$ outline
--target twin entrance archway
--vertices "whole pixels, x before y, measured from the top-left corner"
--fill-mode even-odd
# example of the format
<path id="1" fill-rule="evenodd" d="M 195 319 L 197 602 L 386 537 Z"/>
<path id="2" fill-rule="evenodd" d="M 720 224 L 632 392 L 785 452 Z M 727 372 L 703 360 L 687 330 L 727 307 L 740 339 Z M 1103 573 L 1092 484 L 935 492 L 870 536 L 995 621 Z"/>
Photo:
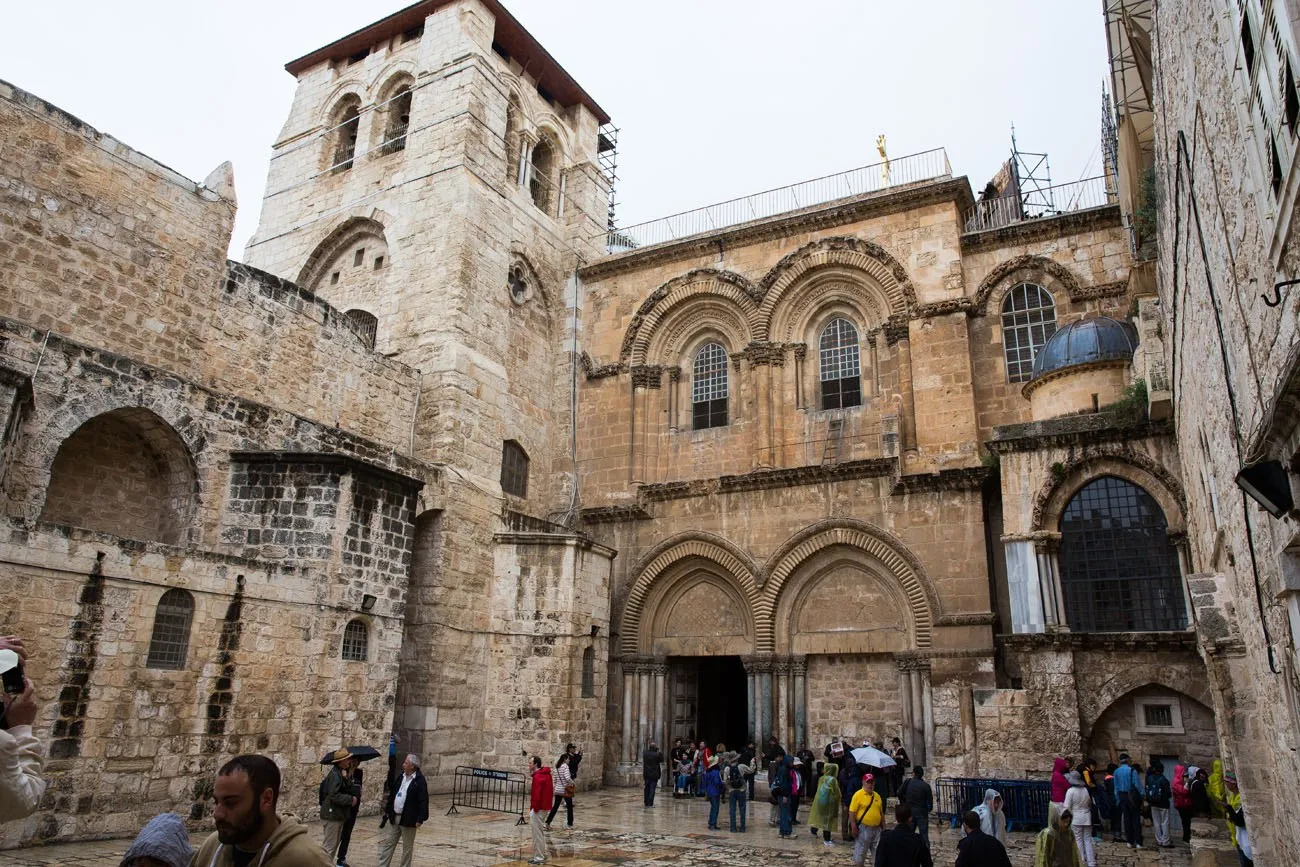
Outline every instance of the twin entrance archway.
<path id="1" fill-rule="evenodd" d="M 740 549 L 720 537 L 698 534 L 668 540 L 643 559 L 623 606 L 619 636 L 623 707 L 621 761 L 635 763 L 648 742 L 669 743 L 677 737 L 734 743 L 742 737 L 757 741 L 775 733 L 788 747 L 835 734 L 868 737 L 902 735 L 915 757 L 926 753 L 929 682 L 923 653 L 931 647 L 933 628 L 941 612 L 937 595 L 916 558 L 890 533 L 860 521 L 838 520 L 820 523 L 793 536 L 760 568 Z"/>

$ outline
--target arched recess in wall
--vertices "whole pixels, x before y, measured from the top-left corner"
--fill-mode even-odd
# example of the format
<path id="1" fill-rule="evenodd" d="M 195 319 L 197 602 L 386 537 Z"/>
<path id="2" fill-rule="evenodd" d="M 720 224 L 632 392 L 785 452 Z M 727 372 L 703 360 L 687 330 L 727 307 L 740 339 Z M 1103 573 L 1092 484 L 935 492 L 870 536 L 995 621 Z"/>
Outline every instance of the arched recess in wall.
<path id="1" fill-rule="evenodd" d="M 1108 475 L 1123 479 L 1143 489 L 1156 500 L 1164 514 L 1170 533 L 1179 534 L 1186 531 L 1185 494 L 1181 484 L 1170 470 L 1145 454 L 1114 449 L 1096 452 L 1061 466 L 1036 494 L 1031 514 L 1031 531 L 1057 532 L 1065 508 L 1083 486 L 1097 477 Z"/>
<path id="2" fill-rule="evenodd" d="M 759 285 L 762 301 L 758 340 L 792 340 L 820 305 L 818 296 L 839 297 L 859 308 L 864 318 L 883 320 L 891 316 L 906 316 L 916 305 L 915 290 L 903 266 L 884 248 L 870 241 L 848 237 L 834 237 L 811 242 L 785 256 L 764 277 Z"/>
<path id="3" fill-rule="evenodd" d="M 190 525 L 197 507 L 198 485 L 194 461 L 184 441 L 168 423 L 146 408 L 132 407 L 108 411 L 86 421 L 61 443 L 51 465 L 50 478 L 40 520 L 55 524 L 74 526 L 127 538 L 182 546 L 189 540 Z"/>
<path id="4" fill-rule="evenodd" d="M 325 144 L 325 164 L 328 169 L 335 172 L 342 172 L 351 169 L 355 160 L 359 143 L 361 100 L 356 94 L 347 93 L 336 100 L 330 111 L 327 122 L 327 133 L 324 138 Z"/>
<path id="5" fill-rule="evenodd" d="M 732 630 L 727 636 L 726 647 L 734 647 L 742 634 L 749 636 L 746 640 L 752 647 L 754 637 L 769 628 L 758 622 L 754 612 L 759 592 L 754 570 L 744 553 L 723 539 L 705 534 L 672 538 L 652 550 L 633 573 L 637 576 L 628 592 L 619 626 L 620 651 L 626 655 L 652 652 L 657 632 L 666 633 L 667 617 L 678 604 L 693 605 L 689 595 L 694 593 L 705 606 L 708 599 L 727 604 L 734 616 L 727 626 L 743 628 L 743 633 Z M 721 644 L 711 652 L 728 654 L 739 651 L 721 649 Z"/>
<path id="6" fill-rule="evenodd" d="M 1126 752 L 1134 756 L 1144 767 L 1155 758 L 1164 758 L 1164 775 L 1172 780 L 1174 769 L 1171 760 L 1179 763 L 1206 766 L 1219 751 L 1214 713 L 1207 701 L 1157 682 L 1149 682 L 1122 695 L 1103 708 L 1097 716 L 1085 721 L 1080 730 L 1085 754 L 1104 762 L 1106 757 Z M 1206 680 L 1203 670 L 1200 678 Z"/>
<path id="7" fill-rule="evenodd" d="M 385 82 L 378 95 L 378 109 L 375 113 L 372 141 L 379 143 L 379 154 L 395 153 L 406 149 L 415 85 L 415 79 L 409 72 L 396 72 Z"/>
<path id="8" fill-rule="evenodd" d="M 316 294 L 331 298 L 346 290 L 356 277 L 387 269 L 391 264 L 384 225 L 376 218 L 355 216 L 346 219 L 336 227 L 317 245 L 299 273 L 296 283 L 301 287 Z"/>
<path id="9" fill-rule="evenodd" d="M 741 275 L 713 269 L 696 269 L 667 281 L 655 290 L 644 300 L 631 320 L 620 351 L 620 361 L 634 365 L 645 364 L 652 357 L 674 357 L 673 346 L 680 352 L 680 342 L 688 337 L 693 321 L 692 310 L 713 315 L 718 330 L 735 338 L 737 347 L 743 349 L 758 333 L 759 310 L 753 285 Z"/>
<path id="10" fill-rule="evenodd" d="M 785 650 L 791 643 L 790 627 L 804 610 L 802 605 L 822 582 L 828 588 L 843 585 L 856 573 L 865 587 L 861 599 L 890 600 L 905 608 L 905 614 L 879 622 L 882 629 L 895 630 L 904 623 L 910 631 L 906 649 L 925 649 L 931 646 L 933 625 L 941 613 L 938 596 L 916 557 L 897 539 L 885 531 L 864 522 L 843 519 L 824 522 L 800 532 L 785 543 L 771 558 L 758 609 L 758 620 L 773 627 L 773 632 L 760 637 L 760 650 Z M 870 636 L 862 635 L 850 640 L 865 647 L 875 646 Z M 878 649 L 904 649 L 884 646 Z"/>
<path id="11" fill-rule="evenodd" d="M 1106 679 L 1098 685 L 1079 690 L 1078 695 L 1081 732 L 1084 737 L 1088 737 L 1103 714 L 1126 696 L 1146 687 L 1156 686 L 1172 692 L 1181 694 L 1207 707 L 1212 706 L 1208 674 L 1193 651 L 1188 654 L 1190 661 L 1105 667 Z"/>

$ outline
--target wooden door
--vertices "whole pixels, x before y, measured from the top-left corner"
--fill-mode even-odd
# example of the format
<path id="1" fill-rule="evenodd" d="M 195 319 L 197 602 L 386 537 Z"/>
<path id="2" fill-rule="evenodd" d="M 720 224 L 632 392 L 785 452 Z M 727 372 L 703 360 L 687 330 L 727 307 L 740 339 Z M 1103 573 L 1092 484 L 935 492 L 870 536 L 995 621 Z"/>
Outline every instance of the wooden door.
<path id="1" fill-rule="evenodd" d="M 673 743 L 677 737 L 687 742 L 697 739 L 699 692 L 698 665 L 692 660 L 679 660 L 672 663 L 669 670 L 670 686 L 670 730 L 667 742 Z"/>

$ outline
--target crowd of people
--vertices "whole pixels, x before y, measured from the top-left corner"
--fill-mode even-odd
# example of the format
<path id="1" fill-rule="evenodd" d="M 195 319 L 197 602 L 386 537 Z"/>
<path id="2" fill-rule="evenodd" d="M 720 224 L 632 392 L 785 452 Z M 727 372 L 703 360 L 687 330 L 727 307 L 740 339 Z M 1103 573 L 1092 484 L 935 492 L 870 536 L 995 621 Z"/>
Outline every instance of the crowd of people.
<path id="1" fill-rule="evenodd" d="M 729 832 L 746 833 L 757 775 L 765 769 L 769 793 L 768 823 L 781 838 L 794 838 L 804 804 L 811 841 L 825 847 L 851 843 L 855 867 L 870 861 L 877 867 L 930 867 L 929 820 L 935 796 L 921 766 L 913 766 L 898 738 L 886 752 L 882 740 L 855 748 L 847 737 L 834 737 L 817 758 L 806 746 L 789 754 L 773 736 L 760 754 L 753 742 L 738 750 L 677 741 L 666 756 L 654 743 L 643 752 L 644 807 L 651 808 L 666 777 L 676 798 L 707 798 L 709 830 L 719 830 L 723 803 L 728 806 Z M 305 824 L 276 812 L 282 778 L 274 761 L 261 755 L 240 755 L 220 766 L 213 788 L 214 831 L 195 853 L 182 817 L 167 813 L 150 820 L 126 854 L 122 867 L 345 867 L 351 833 L 361 804 L 363 776 L 359 758 L 343 747 L 322 760 L 331 766 L 320 786 L 321 843 L 310 842 Z M 1051 775 L 1049 820 L 1035 841 L 1036 867 L 1096 867 L 1096 844 L 1109 824 L 1112 840 L 1136 849 L 1144 847 L 1144 821 L 1150 820 L 1156 847 L 1171 847 L 1171 812 L 1179 816 L 1183 842 L 1189 842 L 1194 817 L 1225 819 L 1243 867 L 1253 867 L 1253 854 L 1236 779 L 1215 759 L 1210 769 L 1176 763 L 1171 777 L 1158 759 L 1144 767 L 1125 753 L 1101 772 L 1094 761 L 1056 757 Z M 0 823 L 21 819 L 34 813 L 48 785 L 42 774 L 42 750 L 31 729 L 38 712 L 32 681 L 23 677 L 21 691 L 6 692 L 0 711 Z M 399 866 L 411 867 L 416 831 L 428 820 L 429 796 L 418 755 L 408 754 L 397 773 L 394 742 L 383 796 L 379 865 L 390 867 L 400 845 Z M 552 766 L 532 757 L 530 810 L 535 864 L 546 861 L 548 832 L 562 805 L 569 830 L 574 827 L 574 794 L 583 752 L 570 743 Z M 1007 866 L 1007 823 L 1002 794 L 988 788 L 981 803 L 960 816 L 965 835 L 958 843 L 957 867 Z M 24 663 L 27 649 L 19 638 L 0 638 L 0 650 Z"/>

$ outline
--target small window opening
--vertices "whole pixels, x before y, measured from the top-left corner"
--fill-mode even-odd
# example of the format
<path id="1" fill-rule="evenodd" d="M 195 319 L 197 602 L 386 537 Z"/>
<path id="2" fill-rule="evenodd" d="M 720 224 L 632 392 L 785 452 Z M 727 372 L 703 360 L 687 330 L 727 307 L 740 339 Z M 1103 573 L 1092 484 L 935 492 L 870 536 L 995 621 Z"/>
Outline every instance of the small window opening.
<path id="1" fill-rule="evenodd" d="M 339 281 L 340 276 L 340 272 L 335 271 L 331 275 L 331 280 L 330 278 L 331 285 L 337 285 Z"/>
<path id="2" fill-rule="evenodd" d="M 366 48 L 352 55 L 348 59 L 348 65 L 350 66 L 363 61 L 370 55 L 370 49 Z"/>
<path id="3" fill-rule="evenodd" d="M 422 21 L 420 24 L 408 29 L 401 34 L 401 44 L 407 44 L 419 40 L 422 36 L 424 32 L 424 24 Z"/>
<path id="4" fill-rule="evenodd" d="M 1270 133 L 1268 143 L 1269 149 L 1270 167 L 1271 173 L 1270 182 L 1272 190 L 1275 196 L 1279 195 L 1281 188 L 1283 178 L 1279 155 L 1275 143 Z"/>
<path id="5" fill-rule="evenodd" d="M 363 662 L 367 660 L 368 640 L 368 629 L 366 623 L 360 620 L 352 620 L 346 626 L 342 637 L 341 656 L 344 661 L 359 661 Z"/>
<path id="6" fill-rule="evenodd" d="M 164 593 L 156 608 L 154 624 L 146 664 L 147 668 L 177 670 L 184 668 L 194 608 L 193 598 L 186 590 L 172 589 Z"/>
<path id="7" fill-rule="evenodd" d="M 522 498 L 527 496 L 527 492 L 529 468 L 529 456 L 518 442 L 509 439 L 503 445 L 501 479 L 501 487 L 505 493 Z"/>
<path id="8" fill-rule="evenodd" d="M 334 171 L 344 171 L 350 169 L 353 163 L 358 139 L 360 121 L 359 112 L 359 103 L 353 100 L 343 111 L 339 118 L 336 131 L 337 141 L 334 158 Z"/>
<path id="9" fill-rule="evenodd" d="M 508 280 L 508 287 L 511 298 L 515 303 L 520 304 L 524 303 L 527 299 L 528 295 L 528 282 L 522 266 L 517 264 L 510 269 Z"/>
<path id="10" fill-rule="evenodd" d="M 1283 82 L 1284 96 L 1284 107 L 1286 123 L 1292 135 L 1296 135 L 1297 127 L 1297 122 L 1300 118 L 1300 94 L 1298 94 L 1289 57 L 1284 59 L 1284 78 Z"/>
<path id="11" fill-rule="evenodd" d="M 510 54 L 497 42 L 494 41 L 491 46 L 493 52 L 508 62 L 512 59 Z"/>
<path id="12" fill-rule="evenodd" d="M 409 127 L 412 99 L 412 92 L 408 86 L 403 86 L 396 93 L 389 102 L 387 108 L 387 123 L 383 148 L 383 153 L 387 154 L 404 150 L 406 146 L 406 139 Z"/>
<path id="13" fill-rule="evenodd" d="M 365 248 L 359 248 L 354 253 L 354 267 L 358 267 L 363 263 L 365 254 Z"/>
<path id="14" fill-rule="evenodd" d="M 1243 14 L 1240 34 L 1243 52 L 1246 65 L 1246 70 L 1248 77 L 1252 76 L 1255 63 L 1255 48 L 1248 14 Z"/>
<path id="15" fill-rule="evenodd" d="M 1143 704 L 1145 727 L 1155 727 L 1170 728 L 1174 726 L 1172 706 L 1167 704 Z"/>
<path id="16" fill-rule="evenodd" d="M 593 648 L 589 647 L 584 650 L 582 664 L 581 694 L 583 698 L 590 698 L 595 696 L 595 654 Z"/>
<path id="17" fill-rule="evenodd" d="M 384 264 L 384 256 L 380 255 L 375 257 L 374 264 L 374 270 L 381 270 Z"/>
<path id="18" fill-rule="evenodd" d="M 555 184 L 556 150 L 548 138 L 543 138 L 533 147 L 529 177 L 529 191 L 534 204 L 540 209 L 548 213 L 552 212 L 552 205 L 555 200 Z"/>
<path id="19" fill-rule="evenodd" d="M 353 309 L 344 313 L 355 325 L 368 349 L 373 350 L 375 346 L 377 334 L 377 317 L 367 311 L 359 309 Z"/>
<path id="20" fill-rule="evenodd" d="M 549 104 L 554 104 L 554 97 L 547 89 L 540 84 L 537 85 L 537 91 L 540 97 Z"/>

